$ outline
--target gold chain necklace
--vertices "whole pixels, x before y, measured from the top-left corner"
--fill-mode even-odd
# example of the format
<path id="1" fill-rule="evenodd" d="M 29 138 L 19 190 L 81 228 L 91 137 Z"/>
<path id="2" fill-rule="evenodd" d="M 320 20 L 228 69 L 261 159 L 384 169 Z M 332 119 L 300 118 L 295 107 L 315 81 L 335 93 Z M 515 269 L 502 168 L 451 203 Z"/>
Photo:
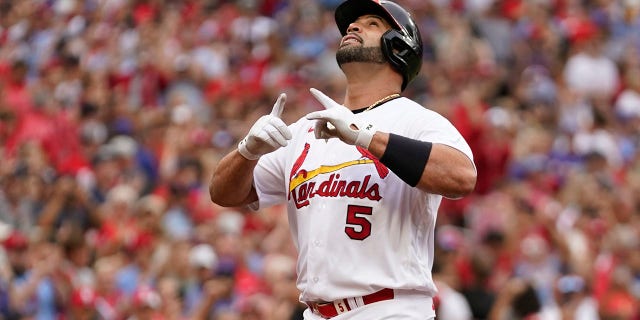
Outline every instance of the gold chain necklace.
<path id="1" fill-rule="evenodd" d="M 373 108 L 390 100 L 400 96 L 400 94 L 398 93 L 393 93 L 379 100 L 378 100 L 371 105 L 369 106 L 363 111 L 361 112 L 365 112 L 370 110 Z"/>

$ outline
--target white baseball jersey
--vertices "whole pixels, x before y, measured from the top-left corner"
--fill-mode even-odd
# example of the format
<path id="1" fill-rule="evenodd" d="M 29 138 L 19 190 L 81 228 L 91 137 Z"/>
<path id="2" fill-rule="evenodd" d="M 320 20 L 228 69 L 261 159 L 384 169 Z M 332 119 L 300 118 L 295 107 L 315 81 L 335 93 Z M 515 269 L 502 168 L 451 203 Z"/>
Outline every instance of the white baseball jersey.
<path id="1" fill-rule="evenodd" d="M 384 288 L 420 290 L 432 297 L 436 291 L 431 275 L 436 214 L 442 197 L 424 192 L 405 183 L 365 149 L 347 144 L 337 139 L 319 140 L 315 138 L 313 130 L 315 122 L 303 118 L 289 126 L 293 135 L 288 145 L 260 158 L 254 173 L 254 183 L 261 208 L 286 201 L 291 232 L 299 254 L 297 265 L 298 281 L 301 301 L 333 300 L 366 295 Z M 406 98 L 397 98 L 368 111 L 355 115 L 376 126 L 379 131 L 393 133 L 415 139 L 448 145 L 462 151 L 472 160 L 472 152 L 460 134 L 446 118 Z"/>

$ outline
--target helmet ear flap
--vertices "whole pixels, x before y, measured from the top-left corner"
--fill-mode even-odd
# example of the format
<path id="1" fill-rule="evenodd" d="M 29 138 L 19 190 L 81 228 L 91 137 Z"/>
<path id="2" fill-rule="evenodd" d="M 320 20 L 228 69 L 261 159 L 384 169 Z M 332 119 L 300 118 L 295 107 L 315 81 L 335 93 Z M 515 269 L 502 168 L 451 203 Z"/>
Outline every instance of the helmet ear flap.
<path id="1" fill-rule="evenodd" d="M 417 53 L 421 51 L 419 45 L 406 37 L 400 32 L 394 29 L 391 29 L 384 33 L 381 39 L 381 45 L 383 53 L 394 69 L 400 73 L 403 77 L 402 90 L 404 90 L 409 82 L 418 74 L 422 57 Z"/>

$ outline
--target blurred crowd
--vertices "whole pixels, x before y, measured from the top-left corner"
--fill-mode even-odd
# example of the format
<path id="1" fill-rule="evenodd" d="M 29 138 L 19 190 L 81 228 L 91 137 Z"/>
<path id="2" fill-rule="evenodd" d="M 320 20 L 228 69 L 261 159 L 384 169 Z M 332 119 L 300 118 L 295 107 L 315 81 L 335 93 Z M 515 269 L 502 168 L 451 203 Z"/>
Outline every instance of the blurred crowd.
<path id="1" fill-rule="evenodd" d="M 341 0 L 0 0 L 0 310 L 0 319 L 250 319 L 273 320 L 300 319 L 302 309 L 295 286 L 295 250 L 290 239 L 284 207 L 273 207 L 255 212 L 214 206 L 208 198 L 208 179 L 219 158 L 234 147 L 258 117 L 268 112 L 280 91 L 289 95 L 283 117 L 287 124 L 320 107 L 307 91 L 314 86 L 340 102 L 345 79 L 336 65 L 334 53 L 340 38 L 332 13 Z M 425 45 L 424 68 L 403 94 L 449 118 L 471 144 L 479 174 L 475 193 L 459 201 L 444 200 L 437 220 L 434 277 L 440 291 L 437 304 L 439 319 L 583 319 L 640 320 L 640 0 L 397 0 L 415 13 Z"/>

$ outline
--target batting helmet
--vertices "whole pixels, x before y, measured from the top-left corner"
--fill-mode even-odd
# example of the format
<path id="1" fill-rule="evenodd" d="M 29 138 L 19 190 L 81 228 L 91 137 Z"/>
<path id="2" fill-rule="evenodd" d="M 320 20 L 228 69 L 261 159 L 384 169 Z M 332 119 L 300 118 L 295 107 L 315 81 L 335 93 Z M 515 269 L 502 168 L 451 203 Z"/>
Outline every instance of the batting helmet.
<path id="1" fill-rule="evenodd" d="M 381 39 L 381 45 L 383 53 L 394 69 L 398 71 L 403 77 L 402 91 L 406 88 L 407 84 L 415 78 L 420 71 L 422 63 L 423 46 L 421 36 L 417 25 L 409 12 L 394 2 L 386 0 L 347 0 L 338 6 L 335 12 L 335 20 L 339 30 L 343 36 L 347 33 L 348 26 L 360 16 L 368 14 L 375 14 L 385 19 L 393 28 L 384 33 Z"/>

